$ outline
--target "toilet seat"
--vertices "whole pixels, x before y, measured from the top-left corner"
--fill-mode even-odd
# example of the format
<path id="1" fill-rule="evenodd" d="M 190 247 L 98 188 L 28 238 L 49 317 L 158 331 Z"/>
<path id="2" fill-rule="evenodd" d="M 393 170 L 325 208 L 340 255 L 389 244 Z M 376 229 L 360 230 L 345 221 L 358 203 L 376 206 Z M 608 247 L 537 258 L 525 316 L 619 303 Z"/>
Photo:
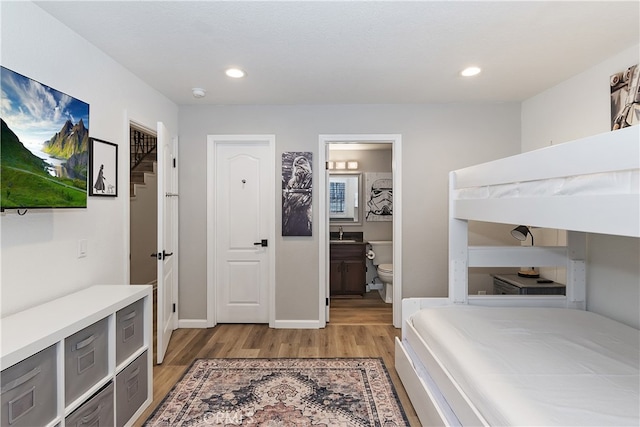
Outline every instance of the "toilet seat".
<path id="1" fill-rule="evenodd" d="M 379 272 L 392 274 L 393 272 L 393 265 L 391 264 L 381 264 L 377 266 L 378 273 Z"/>

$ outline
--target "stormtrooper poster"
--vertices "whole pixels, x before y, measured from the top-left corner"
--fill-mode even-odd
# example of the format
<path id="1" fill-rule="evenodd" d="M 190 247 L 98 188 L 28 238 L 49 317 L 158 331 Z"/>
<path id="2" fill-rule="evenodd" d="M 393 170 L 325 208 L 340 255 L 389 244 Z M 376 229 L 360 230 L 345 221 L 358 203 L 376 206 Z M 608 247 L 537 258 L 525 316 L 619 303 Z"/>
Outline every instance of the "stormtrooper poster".
<path id="1" fill-rule="evenodd" d="M 393 207 L 393 195 L 392 173 L 367 173 L 365 181 L 366 200 L 365 201 L 365 215 L 367 221 L 392 221 Z"/>
<path id="2" fill-rule="evenodd" d="M 312 152 L 283 152 L 282 157 L 282 236 L 312 236 Z"/>
<path id="3" fill-rule="evenodd" d="M 610 77 L 611 95 L 611 129 L 614 130 L 630 126 L 637 125 L 640 123 L 640 64 L 636 64 L 619 73 L 614 74 Z"/>

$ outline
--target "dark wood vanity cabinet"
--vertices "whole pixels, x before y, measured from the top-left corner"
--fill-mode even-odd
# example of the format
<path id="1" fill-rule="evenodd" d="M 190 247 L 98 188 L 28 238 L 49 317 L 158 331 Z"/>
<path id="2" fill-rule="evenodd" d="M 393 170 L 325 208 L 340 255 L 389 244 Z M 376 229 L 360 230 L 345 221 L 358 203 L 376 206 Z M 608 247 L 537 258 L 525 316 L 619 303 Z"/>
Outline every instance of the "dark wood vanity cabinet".
<path id="1" fill-rule="evenodd" d="M 330 292 L 331 296 L 362 296 L 366 291 L 366 266 L 365 261 L 366 247 L 366 243 L 337 243 L 331 242 L 330 247 Z"/>

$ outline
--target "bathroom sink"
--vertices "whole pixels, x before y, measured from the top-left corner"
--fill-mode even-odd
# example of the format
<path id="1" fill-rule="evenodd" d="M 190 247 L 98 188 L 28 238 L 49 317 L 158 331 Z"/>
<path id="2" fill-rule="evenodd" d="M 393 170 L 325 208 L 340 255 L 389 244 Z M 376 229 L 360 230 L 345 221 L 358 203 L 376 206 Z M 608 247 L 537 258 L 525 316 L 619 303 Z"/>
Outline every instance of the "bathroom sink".
<path id="1" fill-rule="evenodd" d="M 330 232 L 330 243 L 363 243 L 363 232 Z"/>

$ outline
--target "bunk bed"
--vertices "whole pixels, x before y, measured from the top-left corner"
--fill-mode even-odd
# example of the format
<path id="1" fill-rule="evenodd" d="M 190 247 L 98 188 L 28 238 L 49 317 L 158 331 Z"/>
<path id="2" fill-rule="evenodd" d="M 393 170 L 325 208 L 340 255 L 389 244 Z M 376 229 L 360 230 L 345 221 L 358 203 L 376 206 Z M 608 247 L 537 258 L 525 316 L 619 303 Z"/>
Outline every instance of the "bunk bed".
<path id="1" fill-rule="evenodd" d="M 586 232 L 640 238 L 640 127 L 634 126 L 450 172 L 449 209 L 449 293 L 447 298 L 409 298 L 403 300 L 402 339 L 396 339 L 396 370 L 423 425 L 563 425 L 640 425 L 639 393 L 640 335 L 638 330 L 586 310 Z M 522 296 L 468 295 L 468 268 L 473 267 L 519 267 L 525 265 L 566 268 L 566 295 Z M 480 221 L 567 230 L 567 245 L 562 247 L 499 246 L 481 247 L 468 245 L 468 221 Z"/>

